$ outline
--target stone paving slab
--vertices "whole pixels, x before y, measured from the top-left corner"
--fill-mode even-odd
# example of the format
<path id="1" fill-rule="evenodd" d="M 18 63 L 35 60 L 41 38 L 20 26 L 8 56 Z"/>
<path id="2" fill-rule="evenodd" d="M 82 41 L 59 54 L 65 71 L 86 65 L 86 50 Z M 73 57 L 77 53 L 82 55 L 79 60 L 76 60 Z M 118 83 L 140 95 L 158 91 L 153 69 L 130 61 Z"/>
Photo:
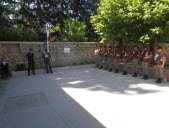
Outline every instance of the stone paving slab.
<path id="1" fill-rule="evenodd" d="M 117 74 L 93 68 L 86 68 L 69 70 L 61 70 L 52 74 L 41 74 L 29 77 L 25 76 L 15 77 L 10 80 L 6 83 L 7 87 L 1 97 L 0 95 L 0 128 L 71 128 L 145 128 L 169 128 L 168 118 L 169 120 L 169 104 L 168 100 L 169 94 L 169 84 L 166 82 L 159 84 L 154 83 L 155 79 L 150 79 L 146 81 L 142 80 L 141 77 L 133 78 L 130 75 L 124 76 L 121 73 Z M 10 100 L 11 98 L 13 103 L 21 99 L 23 107 L 16 109 L 6 107 L 6 103 L 12 104 Z M 33 100 L 32 95 L 40 97 L 37 103 L 31 101 Z M 28 102 L 24 101 L 26 95 L 26 98 Z M 6 109 L 7 113 L 3 113 Z M 32 105 L 28 105 L 30 102 Z"/>
<path id="2" fill-rule="evenodd" d="M 99 122 L 89 113 L 80 105 L 76 103 L 73 99 L 62 90 L 57 93 L 48 93 L 47 95 L 50 104 L 57 113 L 62 116 L 62 117 L 71 127 L 72 128 L 104 128 L 104 126 Z M 61 97 L 63 98 L 60 98 Z"/>
<path id="3" fill-rule="evenodd" d="M 2 95 L 5 90 L 6 85 L 8 81 L 5 80 L 5 81 L 1 79 L 0 80 L 0 95 Z"/>
<path id="4" fill-rule="evenodd" d="M 26 95 L 22 96 L 14 97 L 7 99 L 6 103 L 5 103 L 3 112 L 6 113 L 13 112 L 25 109 L 36 107 L 40 106 L 47 105 L 47 100 L 44 94 L 42 93 L 37 93 L 39 94 L 34 94 Z"/>
<path id="5" fill-rule="evenodd" d="M 1 98 L 0 111 L 0 127 L 7 128 L 38 128 L 76 128 L 104 128 L 104 126 L 94 117 L 88 112 L 80 105 L 68 95 L 63 90 L 57 83 L 54 79 L 58 79 L 54 76 L 58 73 L 52 74 L 42 74 L 30 77 L 24 76 L 19 77 L 15 77 L 8 81 L 7 90 Z M 60 73 L 64 73 L 62 70 Z"/>
<path id="6" fill-rule="evenodd" d="M 41 106 L 41 107 L 23 110 L 15 112 L 10 113 L 3 115 L 0 116 L 0 128 L 70 128 L 66 123 L 60 116 L 56 114 L 54 110 L 48 106 Z"/>

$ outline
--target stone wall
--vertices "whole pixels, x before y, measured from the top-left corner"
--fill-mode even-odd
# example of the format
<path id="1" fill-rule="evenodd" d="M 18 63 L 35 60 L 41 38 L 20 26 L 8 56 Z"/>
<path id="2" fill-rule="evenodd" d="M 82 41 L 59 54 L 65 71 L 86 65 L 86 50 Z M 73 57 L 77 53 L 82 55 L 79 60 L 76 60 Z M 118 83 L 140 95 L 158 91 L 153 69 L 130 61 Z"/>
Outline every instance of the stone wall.
<path id="1" fill-rule="evenodd" d="M 94 51 L 96 44 L 95 42 L 51 42 L 50 45 L 50 50 L 52 57 L 51 62 L 53 67 L 59 67 L 66 66 L 77 65 L 90 64 L 94 62 Z M 27 66 L 26 54 L 29 50 L 29 48 L 33 48 L 34 49 L 35 59 L 35 64 L 36 68 L 43 68 L 44 66 L 43 60 L 42 57 L 42 53 L 46 47 L 46 43 L 44 42 L 8 42 L 0 41 L 0 57 L 4 58 L 10 65 L 13 70 L 17 70 L 15 69 L 19 66 L 17 65 L 25 65 Z M 64 53 L 64 48 L 70 48 L 70 53 Z"/>

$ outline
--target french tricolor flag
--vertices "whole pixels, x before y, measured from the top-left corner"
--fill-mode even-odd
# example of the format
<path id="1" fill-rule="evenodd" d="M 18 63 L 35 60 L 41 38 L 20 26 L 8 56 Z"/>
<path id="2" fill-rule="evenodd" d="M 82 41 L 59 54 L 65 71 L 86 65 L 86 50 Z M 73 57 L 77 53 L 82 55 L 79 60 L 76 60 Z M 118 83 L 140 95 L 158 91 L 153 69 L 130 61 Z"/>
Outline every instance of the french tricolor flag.
<path id="1" fill-rule="evenodd" d="M 47 41 L 50 42 L 51 36 L 50 38 L 50 33 L 49 24 L 46 24 L 46 28 L 47 36 Z"/>

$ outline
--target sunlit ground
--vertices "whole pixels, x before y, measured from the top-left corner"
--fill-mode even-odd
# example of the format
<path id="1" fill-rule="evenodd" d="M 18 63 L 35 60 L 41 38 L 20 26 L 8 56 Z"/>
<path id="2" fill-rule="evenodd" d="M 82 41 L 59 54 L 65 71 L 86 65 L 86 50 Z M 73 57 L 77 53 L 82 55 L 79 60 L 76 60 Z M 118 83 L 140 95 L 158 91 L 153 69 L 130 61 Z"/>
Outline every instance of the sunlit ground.
<path id="1" fill-rule="evenodd" d="M 79 103 L 89 112 L 101 122 L 105 126 L 109 128 L 169 128 L 169 122 L 168 124 L 169 114 L 169 83 L 164 83 L 160 85 L 154 83 L 155 79 L 151 79 L 147 81 L 141 80 L 139 76 L 139 78 L 133 78 L 129 75 L 124 77 L 120 73 L 118 75 L 104 71 L 94 69 L 90 69 L 86 72 L 82 71 L 68 72 L 66 74 L 57 74 L 58 78 L 60 76 L 62 80 L 57 82 L 60 84 L 63 90 Z"/>
<path id="2" fill-rule="evenodd" d="M 87 69 L 82 69 L 63 72 L 59 72 L 49 75 L 38 75 L 32 78 L 23 77 L 19 78 L 14 78 L 12 82 L 16 85 L 11 88 L 12 94 L 8 92 L 5 94 L 11 96 L 22 95 L 26 93 L 32 93 L 43 92 L 47 95 L 52 95 L 49 97 L 47 97 L 49 101 L 52 99 L 57 101 L 52 93 L 53 92 L 57 91 L 57 87 L 62 89 L 72 98 L 78 103 L 94 117 L 103 125 L 108 128 L 169 128 L 169 83 L 155 84 L 155 79 L 151 79 L 147 81 L 142 80 L 141 77 L 133 78 L 129 75 L 125 76 L 121 75 L 121 73 L 115 74 L 105 71 L 92 68 Z M 23 80 L 24 84 L 19 83 Z M 26 81 L 31 83 L 25 83 Z"/>

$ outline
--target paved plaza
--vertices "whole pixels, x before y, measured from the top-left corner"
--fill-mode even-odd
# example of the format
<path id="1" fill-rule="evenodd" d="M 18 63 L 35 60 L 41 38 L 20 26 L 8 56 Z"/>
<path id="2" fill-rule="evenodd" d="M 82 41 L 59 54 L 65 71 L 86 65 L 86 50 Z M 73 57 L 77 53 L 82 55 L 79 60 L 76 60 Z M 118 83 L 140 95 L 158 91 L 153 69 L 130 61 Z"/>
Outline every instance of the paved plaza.
<path id="1" fill-rule="evenodd" d="M 5 88 L 0 96 L 0 128 L 106 128 L 169 128 L 169 83 L 166 82 L 159 85 L 155 83 L 153 78 L 146 81 L 142 80 L 141 77 L 136 78 L 132 78 L 131 75 L 124 76 L 120 73 L 116 74 L 90 67 L 86 68 L 75 68 L 71 70 L 59 70 L 53 74 L 39 74 L 35 76 L 27 77 L 29 76 L 14 76 L 10 81 L 0 81 L 0 86 L 5 86 Z"/>

